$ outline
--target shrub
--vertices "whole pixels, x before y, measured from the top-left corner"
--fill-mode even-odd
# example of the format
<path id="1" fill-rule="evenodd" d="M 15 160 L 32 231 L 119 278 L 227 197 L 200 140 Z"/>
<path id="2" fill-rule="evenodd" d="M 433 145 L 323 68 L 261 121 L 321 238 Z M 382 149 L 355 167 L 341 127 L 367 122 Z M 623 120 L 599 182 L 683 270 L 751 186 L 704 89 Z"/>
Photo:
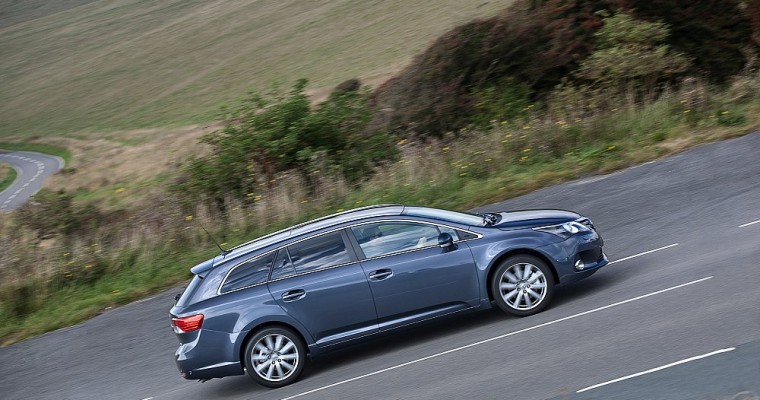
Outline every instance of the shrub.
<path id="1" fill-rule="evenodd" d="M 488 129 L 496 122 L 504 122 L 513 120 L 523 114 L 525 110 L 529 109 L 531 103 L 530 98 L 531 92 L 527 85 L 515 83 L 512 79 L 508 78 L 494 85 L 475 90 L 474 94 L 476 102 L 474 106 L 474 114 L 471 119 L 475 126 L 481 129 Z"/>
<path id="2" fill-rule="evenodd" d="M 46 238 L 58 234 L 71 235 L 95 229 L 103 215 L 94 204 L 78 205 L 73 203 L 73 196 L 63 191 L 54 192 L 43 189 L 34 196 L 32 200 L 20 208 L 14 215 L 15 220 L 17 225 L 29 228 L 37 233 L 38 238 Z"/>
<path id="3" fill-rule="evenodd" d="M 238 109 L 228 112 L 225 128 L 206 136 L 201 141 L 213 147 L 210 156 L 193 159 L 186 167 L 186 177 L 179 182 L 178 188 L 183 192 L 213 200 L 222 208 L 225 196 L 230 195 L 240 198 L 253 197 L 260 186 L 271 187 L 278 173 L 293 170 L 301 174 L 313 190 L 318 174 L 332 174 L 356 182 L 366 178 L 378 163 L 395 157 L 396 151 L 391 135 L 367 127 L 370 118 L 367 93 L 355 90 L 356 82 L 346 83 L 332 93 L 329 99 L 313 108 L 304 92 L 307 80 L 299 80 L 288 94 L 274 92 L 267 95 L 252 93 L 244 99 Z"/>
<path id="4" fill-rule="evenodd" d="M 744 2 L 744 13 L 750 20 L 752 25 L 753 35 L 753 39 L 756 46 L 760 47 L 760 1 L 754 0 L 748 0 Z"/>
<path id="5" fill-rule="evenodd" d="M 601 18 L 594 12 L 610 7 L 610 1 L 553 0 L 544 2 L 519 1 L 498 17 L 467 23 L 444 34 L 399 75 L 377 90 L 374 124 L 388 127 L 394 130 L 406 130 L 425 136 L 441 136 L 448 131 L 455 131 L 469 124 L 478 111 L 479 98 L 504 90 L 520 91 L 528 87 L 532 99 L 537 99 L 557 85 L 565 75 L 576 69 L 578 65 L 593 49 L 593 34 L 600 25 Z M 504 88 L 513 83 L 518 87 Z"/>
<path id="6" fill-rule="evenodd" d="M 626 9 L 631 11 L 634 17 L 649 20 L 659 20 L 669 25 L 671 29 L 667 42 L 674 50 L 681 52 L 692 58 L 695 62 L 688 73 L 705 75 L 714 82 L 724 83 L 732 76 L 740 72 L 748 60 L 742 50 L 752 44 L 752 23 L 747 13 L 741 11 L 739 0 L 620 0 L 621 5 Z M 756 1 L 749 1 L 749 9 L 757 9 Z"/>
<path id="7" fill-rule="evenodd" d="M 638 91 L 653 91 L 657 82 L 663 79 L 671 79 L 689 68 L 691 62 L 685 55 L 670 50 L 667 44 L 662 44 L 668 37 L 668 26 L 662 23 L 635 20 L 630 15 L 621 12 L 613 16 L 604 19 L 604 25 L 595 35 L 597 39 L 597 48 L 587 59 L 582 62 L 576 75 L 603 87 L 621 92 L 627 88 L 634 88 Z"/>

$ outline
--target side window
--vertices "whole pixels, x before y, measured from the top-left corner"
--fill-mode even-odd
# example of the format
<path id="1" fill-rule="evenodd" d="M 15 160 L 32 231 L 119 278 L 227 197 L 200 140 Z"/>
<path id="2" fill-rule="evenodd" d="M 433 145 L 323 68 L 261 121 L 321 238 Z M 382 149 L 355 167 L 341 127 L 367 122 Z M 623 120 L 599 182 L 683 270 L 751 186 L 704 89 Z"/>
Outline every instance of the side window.
<path id="1" fill-rule="evenodd" d="M 455 241 L 457 241 L 461 240 L 460 237 L 459 231 L 455 229 L 447 227 L 440 226 L 438 227 L 441 233 L 449 233 Z"/>
<path id="2" fill-rule="evenodd" d="M 284 277 L 289 276 L 295 274 L 295 270 L 289 258 L 288 253 L 285 249 L 282 249 L 277 252 L 277 256 L 273 264 L 272 270 L 271 279 L 275 279 Z"/>
<path id="3" fill-rule="evenodd" d="M 462 231 L 457 231 L 458 233 L 459 240 L 469 240 L 474 239 L 478 237 L 477 235 L 470 232 Z"/>
<path id="4" fill-rule="evenodd" d="M 301 273 L 345 263 L 350 261 L 350 257 L 346 247 L 341 233 L 337 232 L 314 237 L 292 245 L 287 248 L 292 262 L 295 268 L 296 272 Z"/>
<path id="5" fill-rule="evenodd" d="M 367 258 L 393 253 L 425 247 L 436 246 L 440 230 L 435 226 L 426 224 L 410 222 L 379 222 L 375 223 L 357 226 L 351 228 L 364 254 Z"/>
<path id="6" fill-rule="evenodd" d="M 261 283 L 266 282 L 269 276 L 270 267 L 274 257 L 274 252 L 269 254 L 246 261 L 234 267 L 227 277 L 222 285 L 220 292 L 223 293 Z"/>

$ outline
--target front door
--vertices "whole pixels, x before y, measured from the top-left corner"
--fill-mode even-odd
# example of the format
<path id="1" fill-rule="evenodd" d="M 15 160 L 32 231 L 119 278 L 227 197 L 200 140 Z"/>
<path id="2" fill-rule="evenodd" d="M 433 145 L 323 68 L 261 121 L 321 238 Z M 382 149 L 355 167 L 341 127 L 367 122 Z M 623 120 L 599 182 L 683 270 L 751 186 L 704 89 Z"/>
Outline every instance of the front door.
<path id="1" fill-rule="evenodd" d="M 442 230 L 457 235 L 454 230 L 420 222 L 384 221 L 356 226 L 351 229 L 365 258 L 361 263 L 374 296 L 380 329 L 392 328 L 422 319 L 478 306 L 480 293 L 474 258 L 466 243 L 459 243 L 449 248 L 439 248 L 438 237 Z"/>

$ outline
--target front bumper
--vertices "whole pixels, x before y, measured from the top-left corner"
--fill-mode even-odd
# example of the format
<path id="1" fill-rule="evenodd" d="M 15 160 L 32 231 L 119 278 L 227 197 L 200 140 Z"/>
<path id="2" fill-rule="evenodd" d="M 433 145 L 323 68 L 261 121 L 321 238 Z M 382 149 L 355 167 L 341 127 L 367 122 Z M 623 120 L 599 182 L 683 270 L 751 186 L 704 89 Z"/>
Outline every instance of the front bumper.
<path id="1" fill-rule="evenodd" d="M 541 251 L 552 256 L 556 268 L 559 281 L 558 283 L 563 285 L 575 282 L 591 275 L 601 268 L 609 263 L 607 258 L 603 251 L 603 239 L 593 230 L 587 233 L 575 235 L 561 242 L 542 247 Z"/>

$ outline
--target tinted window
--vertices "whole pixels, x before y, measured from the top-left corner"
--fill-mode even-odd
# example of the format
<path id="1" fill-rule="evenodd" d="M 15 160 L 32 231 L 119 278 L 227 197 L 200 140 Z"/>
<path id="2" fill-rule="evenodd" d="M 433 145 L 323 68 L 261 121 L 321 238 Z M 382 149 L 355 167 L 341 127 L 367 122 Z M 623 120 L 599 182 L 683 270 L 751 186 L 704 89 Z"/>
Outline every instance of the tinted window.
<path id="1" fill-rule="evenodd" d="M 438 245 L 438 236 L 440 232 L 437 227 L 432 225 L 409 222 L 380 222 L 376 223 L 363 225 L 351 228 L 360 246 L 366 257 L 372 257 L 419 248 L 434 246 Z"/>
<path id="2" fill-rule="evenodd" d="M 268 278 L 271 264 L 274 257 L 274 252 L 266 255 L 249 260 L 233 268 L 222 285 L 221 292 L 227 292 L 238 289 L 261 283 L 266 282 Z"/>
<path id="3" fill-rule="evenodd" d="M 299 273 L 332 266 L 351 261 L 341 234 L 339 233 L 332 233 L 315 237 L 292 245 L 287 248 L 296 271 Z"/>
<path id="4" fill-rule="evenodd" d="M 278 253 L 276 258 L 273 264 L 272 270 L 271 279 L 275 279 L 284 277 L 295 274 L 295 270 L 289 258 L 288 253 L 285 249 L 281 249 Z"/>
<path id="5" fill-rule="evenodd" d="M 460 240 L 469 240 L 474 239 L 478 237 L 477 235 L 470 232 L 462 231 L 457 231 Z"/>

